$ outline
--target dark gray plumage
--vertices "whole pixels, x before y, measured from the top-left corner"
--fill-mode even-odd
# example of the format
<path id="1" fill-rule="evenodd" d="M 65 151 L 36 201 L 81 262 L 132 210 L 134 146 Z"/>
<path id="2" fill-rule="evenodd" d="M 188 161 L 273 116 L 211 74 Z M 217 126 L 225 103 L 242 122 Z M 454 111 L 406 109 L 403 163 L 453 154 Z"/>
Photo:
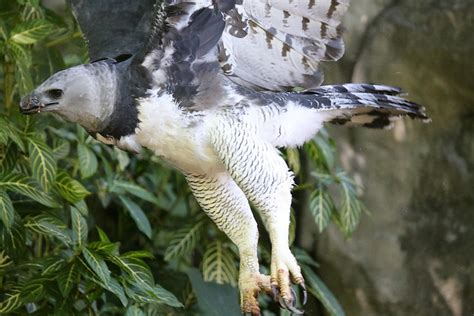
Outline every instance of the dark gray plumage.
<path id="1" fill-rule="evenodd" d="M 79 24 L 88 45 L 90 60 L 97 60 L 103 58 L 111 58 L 123 54 L 136 54 L 142 47 L 144 42 L 148 39 L 151 27 L 153 7 L 156 0 L 110 0 L 106 1 L 84 0 L 67 0 L 70 4 L 73 10 L 74 15 Z"/>

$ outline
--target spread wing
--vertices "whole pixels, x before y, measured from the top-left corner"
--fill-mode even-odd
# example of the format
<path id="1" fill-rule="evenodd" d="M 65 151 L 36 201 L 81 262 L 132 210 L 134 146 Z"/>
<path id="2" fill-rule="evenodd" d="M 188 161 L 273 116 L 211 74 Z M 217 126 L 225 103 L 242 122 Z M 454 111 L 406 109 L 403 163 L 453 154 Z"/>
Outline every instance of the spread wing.
<path id="1" fill-rule="evenodd" d="M 296 87 L 310 89 L 319 86 L 323 79 L 319 62 L 339 59 L 344 51 L 340 23 L 342 15 L 346 12 L 349 0 L 196 0 L 192 1 L 176 0 L 70 0 L 75 15 L 88 42 L 91 60 L 125 54 L 135 54 L 135 66 L 138 62 L 152 72 L 156 85 L 163 86 L 184 106 L 191 108 L 197 104 L 216 103 L 220 95 L 225 95 L 221 82 L 224 75 L 248 88 L 275 91 L 288 91 Z"/>
<path id="2" fill-rule="evenodd" d="M 149 36 L 151 25 L 154 0 L 68 0 L 74 15 L 83 33 L 88 46 L 91 61 L 106 58 L 111 58 L 123 54 L 134 54 L 142 48 L 143 44 Z"/>
<path id="3" fill-rule="evenodd" d="M 279 91 L 290 90 L 295 87 L 314 88 L 320 85 L 324 79 L 319 66 L 321 61 L 332 61 L 340 59 L 344 52 L 344 44 L 341 38 L 341 18 L 348 8 L 349 0 L 244 0 L 226 14 L 226 28 L 220 44 L 220 61 L 226 74 L 248 87 Z"/>
<path id="4" fill-rule="evenodd" d="M 157 83 L 165 86 L 184 107 L 202 109 L 203 104 L 216 104 L 223 91 L 219 81 L 223 74 L 246 87 L 260 90 L 281 91 L 289 91 L 295 87 L 314 88 L 321 84 L 323 76 L 319 66 L 321 61 L 337 60 L 343 55 L 344 45 L 341 36 L 340 18 L 346 12 L 349 0 L 217 0 L 183 1 L 175 0 L 160 4 L 161 8 L 157 7 L 151 39 L 143 64 L 152 71 Z"/>

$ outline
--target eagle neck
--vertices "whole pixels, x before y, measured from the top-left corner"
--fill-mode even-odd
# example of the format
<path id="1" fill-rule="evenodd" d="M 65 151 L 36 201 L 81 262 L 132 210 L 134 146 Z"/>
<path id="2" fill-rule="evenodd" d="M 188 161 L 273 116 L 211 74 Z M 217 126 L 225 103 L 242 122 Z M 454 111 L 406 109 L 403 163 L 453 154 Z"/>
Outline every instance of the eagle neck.
<path id="1" fill-rule="evenodd" d="M 113 111 L 107 123 L 99 133 L 102 137 L 118 139 L 134 134 L 139 122 L 138 118 L 137 99 L 145 96 L 148 89 L 148 80 L 145 75 L 130 62 L 124 62 L 113 66 L 117 78 L 117 82 L 114 100 Z"/>

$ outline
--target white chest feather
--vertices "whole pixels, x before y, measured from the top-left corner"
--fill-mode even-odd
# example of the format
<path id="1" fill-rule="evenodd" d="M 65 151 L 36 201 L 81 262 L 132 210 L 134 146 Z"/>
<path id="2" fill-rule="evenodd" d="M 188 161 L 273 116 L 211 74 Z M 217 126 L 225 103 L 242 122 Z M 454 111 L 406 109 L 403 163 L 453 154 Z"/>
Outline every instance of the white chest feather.
<path id="1" fill-rule="evenodd" d="M 206 129 L 206 125 L 200 118 L 188 113 L 184 113 L 170 95 L 164 94 L 159 96 L 155 94 L 154 96 L 139 101 L 139 116 L 140 124 L 136 131 L 136 138 L 141 145 L 150 149 L 157 155 L 169 162 L 178 169 L 186 173 L 205 173 L 222 168 L 221 164 L 215 155 L 209 143 L 209 139 Z"/>

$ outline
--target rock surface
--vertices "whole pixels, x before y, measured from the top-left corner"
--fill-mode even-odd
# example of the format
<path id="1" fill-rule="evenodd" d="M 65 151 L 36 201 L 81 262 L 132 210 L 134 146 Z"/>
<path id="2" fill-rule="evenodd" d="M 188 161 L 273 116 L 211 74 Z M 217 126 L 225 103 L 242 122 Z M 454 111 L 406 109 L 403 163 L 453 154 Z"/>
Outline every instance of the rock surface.
<path id="1" fill-rule="evenodd" d="M 424 105 L 433 121 L 429 124 L 407 120 L 397 122 L 393 130 L 377 131 L 362 129 L 330 129 L 337 142 L 342 163 L 364 186 L 363 200 L 372 215 L 365 217 L 352 239 L 346 240 L 333 227 L 318 237 L 316 248 L 321 266 L 319 273 L 340 301 L 348 315 L 415 315 L 419 316 L 446 315 L 474 315 L 474 52 L 474 0 L 365 1 L 353 2 L 345 24 L 346 28 L 347 53 L 342 62 L 332 66 L 326 71 L 328 82 L 374 82 L 400 86 L 409 93 L 409 98 Z"/>

